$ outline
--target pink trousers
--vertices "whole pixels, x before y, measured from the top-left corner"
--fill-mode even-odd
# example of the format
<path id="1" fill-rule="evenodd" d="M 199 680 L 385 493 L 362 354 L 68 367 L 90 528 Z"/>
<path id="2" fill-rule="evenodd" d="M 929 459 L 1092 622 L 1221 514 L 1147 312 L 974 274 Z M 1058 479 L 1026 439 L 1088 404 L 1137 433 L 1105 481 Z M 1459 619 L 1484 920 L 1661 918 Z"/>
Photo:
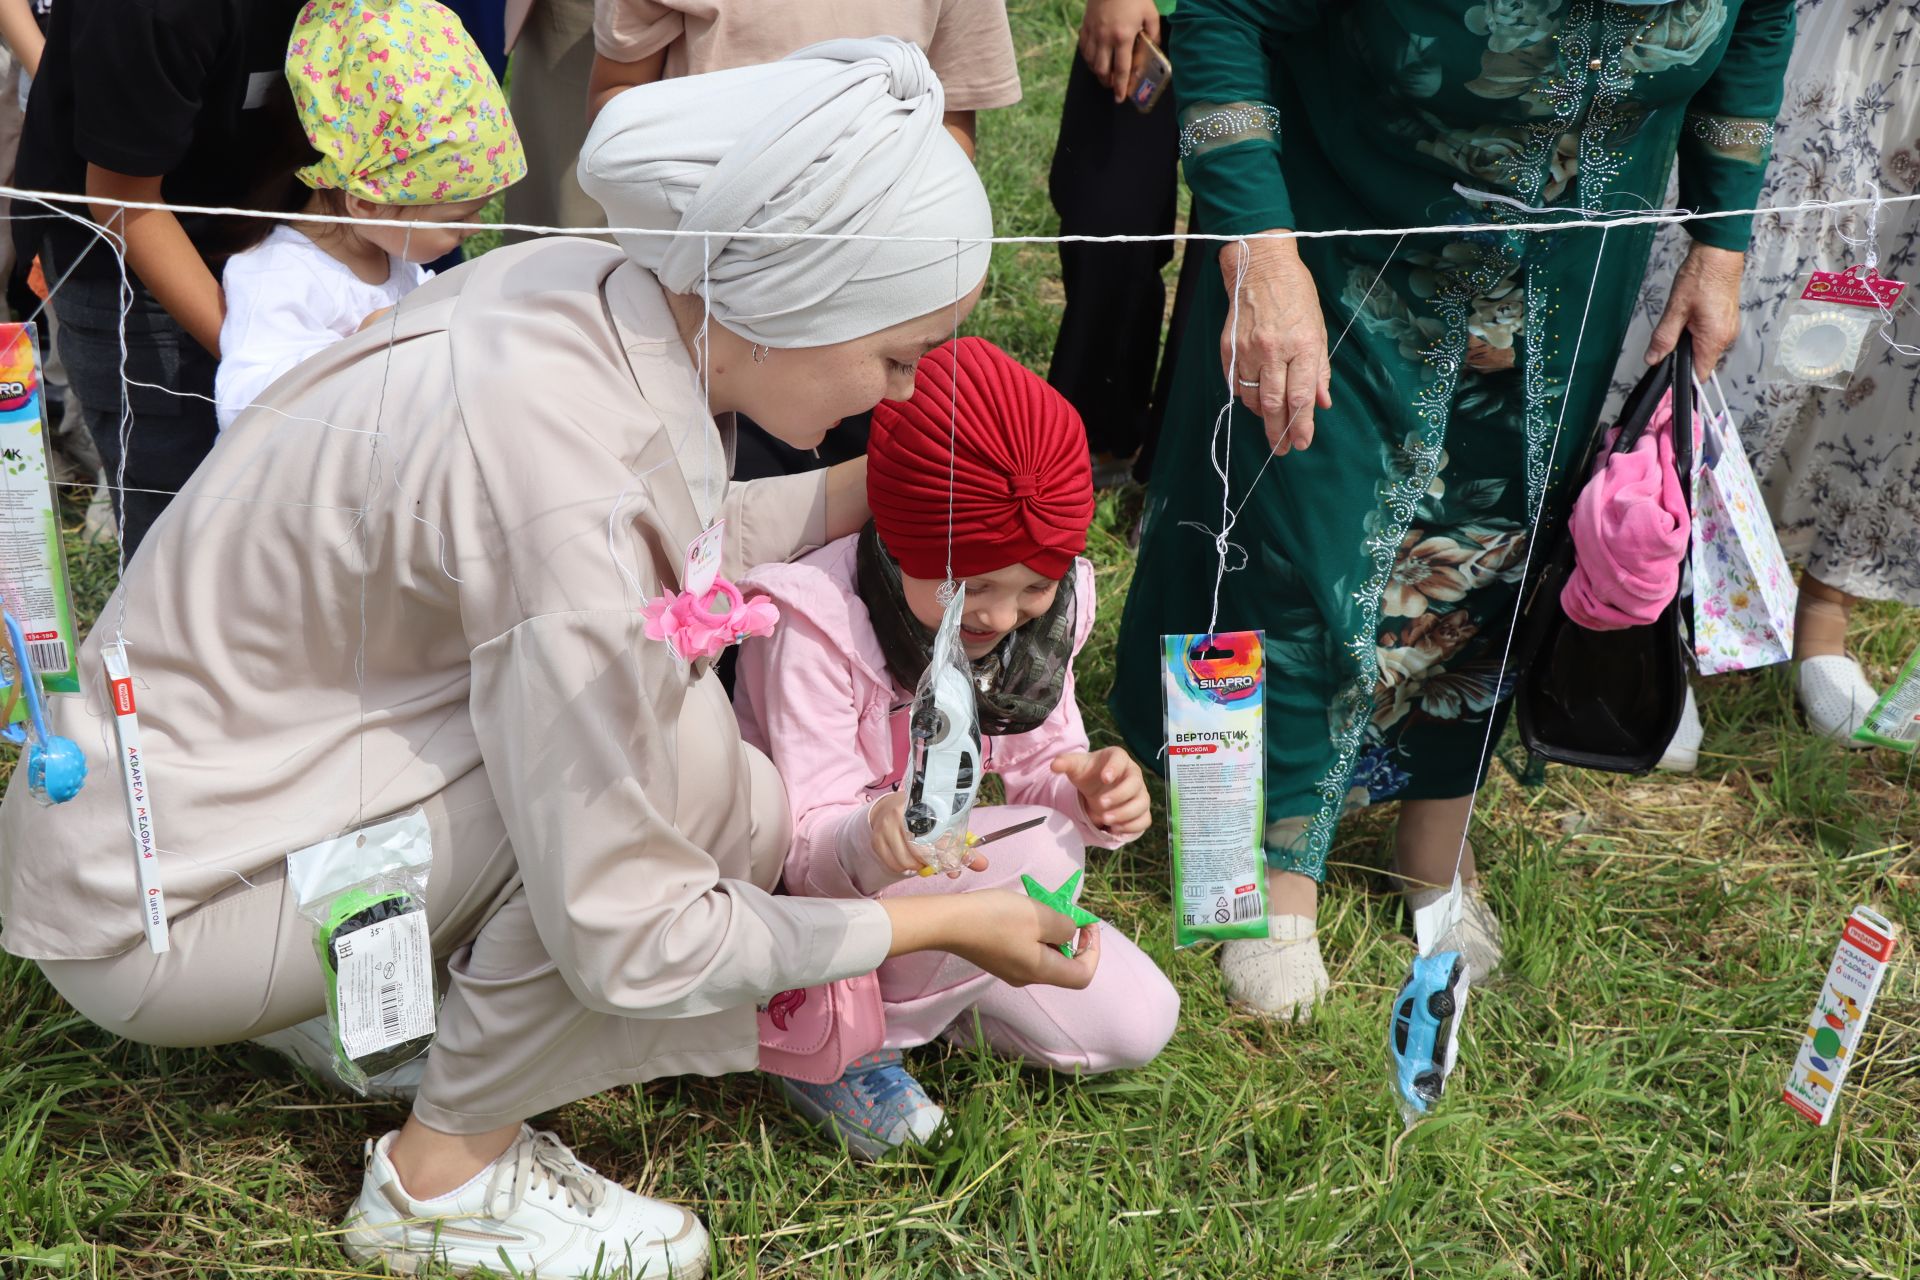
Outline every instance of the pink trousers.
<path id="1" fill-rule="evenodd" d="M 885 1044 L 892 1049 L 924 1045 L 945 1033 L 962 1043 L 972 1043 L 977 1032 L 994 1051 L 1062 1071 L 1096 1073 L 1142 1066 L 1155 1057 L 1173 1035 L 1178 1016 L 1179 994 L 1153 961 L 1116 928 L 1102 924 L 1100 962 L 1091 985 L 1082 991 L 1046 986 L 1013 987 L 948 953 L 921 952 L 886 961 L 878 971 L 887 1024 Z M 1085 865 L 1084 844 L 1067 818 L 1049 809 L 1013 806 L 975 810 L 971 829 L 981 836 L 1041 815 L 1046 824 L 983 849 L 990 869 L 954 880 L 946 877 L 907 878 L 880 891 L 880 899 L 1002 887 L 1021 893 L 1021 875 L 1031 875 L 1045 887 L 1054 890 Z"/>

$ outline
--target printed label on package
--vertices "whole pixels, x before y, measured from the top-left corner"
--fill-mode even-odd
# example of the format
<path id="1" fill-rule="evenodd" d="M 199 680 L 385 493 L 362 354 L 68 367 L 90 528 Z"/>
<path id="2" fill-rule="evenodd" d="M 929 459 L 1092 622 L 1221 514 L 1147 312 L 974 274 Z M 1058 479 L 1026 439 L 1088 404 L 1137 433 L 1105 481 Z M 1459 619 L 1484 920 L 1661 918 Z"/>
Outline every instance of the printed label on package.
<path id="1" fill-rule="evenodd" d="M 1176 893 L 1176 942 L 1182 946 L 1209 939 L 1267 936 L 1266 878 L 1264 852 L 1264 658 L 1262 633 L 1256 632 L 1169 635 L 1162 638 L 1170 844 Z"/>
<path id="2" fill-rule="evenodd" d="M 335 938 L 339 1042 L 346 1057 L 358 1061 L 395 1045 L 432 1034 L 435 1028 L 432 964 L 426 913 L 411 911 Z"/>
<path id="3" fill-rule="evenodd" d="M 1881 276 L 1874 270 L 1863 271 L 1857 265 L 1842 272 L 1812 272 L 1801 296 L 1802 300 L 1818 301 L 1874 309 L 1890 309 L 1900 298 L 1905 286 L 1902 282 Z"/>
<path id="4" fill-rule="evenodd" d="M 150 780 L 142 753 L 133 682 L 123 644 L 116 643 L 103 646 L 102 655 L 114 717 L 121 778 L 134 856 L 141 920 L 151 951 L 158 955 L 169 950 L 168 916 L 158 863 Z"/>
<path id="5" fill-rule="evenodd" d="M 0 600 L 19 622 L 26 641 L 28 658 L 47 691 L 78 692 L 77 648 L 54 493 L 51 484 L 37 349 L 32 325 L 0 323 Z M 15 719 L 25 715 L 24 702 L 16 704 Z"/>
<path id="6" fill-rule="evenodd" d="M 1823 1126 L 1831 1119 L 1841 1087 L 1853 1063 L 1861 1036 L 1894 948 L 1897 930 L 1888 920 L 1862 905 L 1847 919 L 1828 974 L 1802 1039 L 1793 1069 L 1783 1092 L 1784 1099 L 1811 1121 Z"/>

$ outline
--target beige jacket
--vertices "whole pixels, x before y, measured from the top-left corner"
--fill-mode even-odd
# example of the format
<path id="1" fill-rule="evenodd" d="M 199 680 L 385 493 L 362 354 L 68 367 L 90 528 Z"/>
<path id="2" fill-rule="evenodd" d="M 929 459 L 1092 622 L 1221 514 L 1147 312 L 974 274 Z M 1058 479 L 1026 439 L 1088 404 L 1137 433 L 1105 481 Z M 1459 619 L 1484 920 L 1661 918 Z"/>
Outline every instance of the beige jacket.
<path id="1" fill-rule="evenodd" d="M 86 749 L 92 776 L 75 802 L 43 809 L 17 784 L 0 807 L 0 946 L 30 958 L 93 959 L 145 943 L 98 647 L 117 632 L 130 643 L 168 913 L 175 918 L 311 842 L 414 806 L 483 766 L 546 949 L 590 1008 L 657 1018 L 698 1014 L 875 968 L 892 941 L 885 912 L 874 903 L 774 897 L 744 879 L 754 861 L 776 867 L 789 839 L 788 803 L 770 763 L 742 742 L 718 679 L 644 638 L 638 605 L 680 574 L 685 547 L 717 513 L 728 516 L 727 573 L 790 556 L 825 541 L 824 473 L 729 486 L 725 440 L 703 408 L 693 370 L 656 280 L 599 242 L 551 241 L 504 249 L 421 287 L 385 322 L 299 365 L 234 425 L 151 533 L 82 652 L 83 694 L 53 698 L 56 728 Z"/>

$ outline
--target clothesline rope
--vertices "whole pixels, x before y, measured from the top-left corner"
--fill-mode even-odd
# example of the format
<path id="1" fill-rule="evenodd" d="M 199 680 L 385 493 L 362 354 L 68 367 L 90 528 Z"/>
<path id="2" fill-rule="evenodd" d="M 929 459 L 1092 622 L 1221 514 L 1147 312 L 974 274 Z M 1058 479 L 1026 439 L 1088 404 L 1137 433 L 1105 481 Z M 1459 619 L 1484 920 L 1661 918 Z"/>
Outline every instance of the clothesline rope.
<path id="1" fill-rule="evenodd" d="M 974 245 L 1183 243 L 1192 241 L 1226 243 L 1253 240 L 1331 239 L 1431 235 L 1459 236 L 1683 224 L 1733 218 L 1899 205 L 1920 200 L 1920 192 L 1899 196 L 1872 196 L 1716 211 L 1625 212 L 1594 217 L 1587 211 L 1567 210 L 1584 216 L 1533 222 L 1447 223 L 1412 227 L 1270 231 L 1238 234 L 1181 232 L 1147 235 L 1032 235 L 956 238 L 952 236 L 894 236 L 859 233 L 741 231 L 728 232 L 728 239 L 783 241 L 859 241 Z M 43 204 L 86 205 L 131 210 L 325 224 L 418 228 L 418 220 L 399 218 L 367 218 L 333 214 L 271 212 L 230 207 L 124 200 L 0 185 L 0 196 Z M 432 224 L 438 229 L 597 237 L 615 235 L 712 238 L 712 231 L 629 227 L 573 227 L 523 223 L 448 222 Z"/>

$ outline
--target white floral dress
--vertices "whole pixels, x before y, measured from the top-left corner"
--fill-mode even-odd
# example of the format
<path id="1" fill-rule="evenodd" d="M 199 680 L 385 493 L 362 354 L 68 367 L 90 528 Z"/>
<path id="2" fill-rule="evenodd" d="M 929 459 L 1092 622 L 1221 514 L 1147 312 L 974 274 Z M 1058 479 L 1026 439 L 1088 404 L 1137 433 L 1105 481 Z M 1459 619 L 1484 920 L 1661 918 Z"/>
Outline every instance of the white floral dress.
<path id="1" fill-rule="evenodd" d="M 1743 332 L 1719 374 L 1787 551 L 1823 583 L 1862 597 L 1920 605 L 1920 361 L 1875 338 L 1854 381 L 1842 392 L 1767 381 L 1761 376 L 1783 305 L 1806 270 L 1838 270 L 1865 261 L 1869 210 L 1855 208 L 1758 219 L 1746 266 L 1742 303 Z M 1761 205 L 1784 205 L 1865 197 L 1876 183 L 1885 197 L 1920 193 L 1920 0 L 1800 0 L 1799 32 Z M 1920 348 L 1920 201 L 1881 208 L 1874 234 L 1881 273 L 1909 282 L 1890 336 L 1902 345 Z M 1630 384 L 1687 244 L 1683 231 L 1669 228 L 1656 246 L 1615 384 Z"/>

